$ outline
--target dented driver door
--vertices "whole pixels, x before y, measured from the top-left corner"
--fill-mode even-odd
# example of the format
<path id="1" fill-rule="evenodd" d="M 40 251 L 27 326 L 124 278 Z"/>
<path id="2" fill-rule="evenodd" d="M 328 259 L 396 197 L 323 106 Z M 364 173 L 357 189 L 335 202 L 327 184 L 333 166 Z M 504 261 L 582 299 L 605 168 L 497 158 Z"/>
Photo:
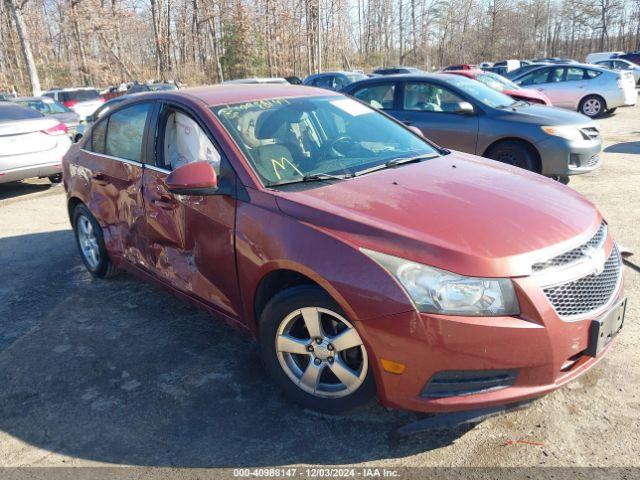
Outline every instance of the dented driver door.
<path id="1" fill-rule="evenodd" d="M 235 264 L 234 235 L 236 200 L 231 185 L 235 185 L 235 177 L 232 171 L 220 166 L 221 158 L 214 158 L 220 184 L 226 188 L 227 194 L 202 196 L 172 194 L 165 185 L 166 178 L 177 165 L 173 165 L 169 157 L 175 154 L 171 145 L 165 146 L 164 135 L 171 136 L 176 132 L 167 132 L 167 122 L 171 122 L 172 109 L 165 110 L 159 114 L 155 165 L 146 165 L 143 177 L 143 193 L 146 222 L 145 236 L 148 242 L 147 246 L 145 268 L 171 287 L 196 298 L 226 315 L 237 318 L 240 302 Z M 193 133 L 196 123 L 191 123 L 188 118 L 180 117 L 182 121 L 178 122 Z M 181 161 L 197 160 L 182 157 Z M 201 151 L 199 155 L 207 155 Z"/>

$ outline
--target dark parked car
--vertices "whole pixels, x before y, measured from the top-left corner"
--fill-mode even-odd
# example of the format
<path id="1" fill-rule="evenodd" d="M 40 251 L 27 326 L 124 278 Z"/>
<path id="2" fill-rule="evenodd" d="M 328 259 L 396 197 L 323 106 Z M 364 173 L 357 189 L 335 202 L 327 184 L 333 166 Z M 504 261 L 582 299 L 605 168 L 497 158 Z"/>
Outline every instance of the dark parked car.
<path id="1" fill-rule="evenodd" d="M 638 65 L 640 65 L 640 51 L 634 51 L 636 52 L 632 52 L 621 55 L 616 58 L 618 58 L 630 61 Z"/>
<path id="2" fill-rule="evenodd" d="M 342 91 L 381 110 L 409 125 L 416 127 L 428 138 L 441 146 L 487 157 L 560 179 L 565 181 L 568 175 L 585 173 L 599 167 L 602 141 L 598 128 L 592 120 L 582 115 L 550 107 L 535 105 L 517 101 L 478 82 L 458 75 L 442 74 L 402 75 L 370 79 L 350 85 Z"/>
<path id="3" fill-rule="evenodd" d="M 518 68 L 514 70 L 505 73 L 502 75 L 509 79 L 512 79 L 523 74 L 540 66 L 553 65 L 549 62 L 542 62 L 540 63 L 529 63 Z"/>
<path id="4" fill-rule="evenodd" d="M 551 63 L 558 64 L 575 63 L 579 63 L 575 61 L 575 60 L 567 58 L 555 57 L 544 57 L 546 58 L 541 58 L 533 60 L 532 62 L 535 63 Z"/>
<path id="5" fill-rule="evenodd" d="M 329 90 L 337 91 L 354 82 L 367 78 L 367 76 L 361 73 L 355 72 L 323 72 L 325 73 L 314 74 L 309 76 L 304 79 L 303 84 L 307 86 L 313 86 Z"/>
<path id="6" fill-rule="evenodd" d="M 422 70 L 414 67 L 407 67 L 402 66 L 398 67 L 384 67 L 375 69 L 372 73 L 376 75 L 380 75 L 382 76 L 386 75 L 405 74 L 417 74 L 424 73 Z"/>
<path id="7" fill-rule="evenodd" d="M 290 398 L 309 408 L 336 413 L 352 409 L 377 398 L 385 406 L 424 412 L 469 410 L 506 405 L 539 397 L 582 375 L 606 355 L 623 323 L 624 307 L 621 256 L 597 207 L 576 192 L 538 175 L 467 154 L 443 151 L 398 122 L 353 99 L 325 90 L 277 85 L 236 85 L 149 94 L 129 99 L 103 116 L 84 140 L 64 157 L 64 179 L 70 217 L 81 257 L 91 275 L 108 278 L 121 268 L 158 284 L 258 339 L 259 352 L 267 372 Z M 226 375 L 225 365 L 207 366 Z M 97 305 L 110 299 L 98 296 L 92 299 Z"/>

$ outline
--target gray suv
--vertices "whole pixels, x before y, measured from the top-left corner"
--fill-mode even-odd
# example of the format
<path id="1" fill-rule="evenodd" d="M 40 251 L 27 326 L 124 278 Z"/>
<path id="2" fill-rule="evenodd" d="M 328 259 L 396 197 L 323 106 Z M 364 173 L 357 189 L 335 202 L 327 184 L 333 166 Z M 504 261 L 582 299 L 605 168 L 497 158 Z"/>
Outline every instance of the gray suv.
<path id="1" fill-rule="evenodd" d="M 354 83 L 341 91 L 385 112 L 408 125 L 416 127 L 428 138 L 440 146 L 486 157 L 546 175 L 567 182 L 569 175 L 589 172 L 600 166 L 601 137 L 598 127 L 590 118 L 574 112 L 517 101 L 478 82 L 462 76 L 443 74 L 401 75 L 374 78 Z"/>

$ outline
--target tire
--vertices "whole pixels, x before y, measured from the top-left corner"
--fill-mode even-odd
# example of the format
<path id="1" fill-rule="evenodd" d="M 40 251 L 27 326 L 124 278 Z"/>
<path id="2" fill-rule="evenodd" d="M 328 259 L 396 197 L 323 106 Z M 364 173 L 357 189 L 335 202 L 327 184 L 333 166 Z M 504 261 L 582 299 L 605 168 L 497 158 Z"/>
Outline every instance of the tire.
<path id="1" fill-rule="evenodd" d="M 488 158 L 531 171 L 538 172 L 537 157 L 530 147 L 523 142 L 515 140 L 507 140 L 498 143 L 490 148 L 486 155 Z"/>
<path id="2" fill-rule="evenodd" d="M 375 387 L 371 365 L 365 348 L 358 333 L 337 304 L 325 291 L 316 286 L 303 285 L 289 288 L 276 294 L 266 305 L 260 316 L 258 338 L 261 359 L 266 370 L 288 398 L 306 408 L 330 414 L 341 414 L 366 405 L 375 399 Z M 349 335 L 341 337 L 344 349 L 332 344 L 340 333 Z M 311 325 L 311 330 L 320 336 L 311 335 L 306 325 Z M 343 384 L 334 371 L 346 379 Z"/>
<path id="3" fill-rule="evenodd" d="M 49 181 L 53 184 L 58 184 L 62 182 L 62 175 L 61 173 L 59 174 L 52 175 L 48 177 Z"/>
<path id="4" fill-rule="evenodd" d="M 73 225 L 74 233 L 81 257 L 86 268 L 94 277 L 101 278 L 107 278 L 112 277 L 118 273 L 117 269 L 112 263 L 107 253 L 103 238 L 102 229 L 96 219 L 85 205 L 80 204 L 74 209 L 73 218 Z"/>
<path id="5" fill-rule="evenodd" d="M 579 108 L 579 112 L 591 118 L 596 118 L 604 114 L 606 110 L 606 103 L 603 98 L 597 95 L 589 95 L 583 99 L 580 103 Z"/>

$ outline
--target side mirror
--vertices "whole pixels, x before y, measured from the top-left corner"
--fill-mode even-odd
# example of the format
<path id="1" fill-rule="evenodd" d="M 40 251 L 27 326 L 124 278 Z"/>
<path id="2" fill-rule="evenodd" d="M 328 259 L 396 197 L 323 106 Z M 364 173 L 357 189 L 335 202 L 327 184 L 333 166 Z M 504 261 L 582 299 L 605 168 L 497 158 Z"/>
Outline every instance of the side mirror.
<path id="1" fill-rule="evenodd" d="M 94 122 L 95 121 L 94 116 L 93 114 L 86 116 L 84 120 L 85 123 L 90 124 Z"/>
<path id="2" fill-rule="evenodd" d="M 208 162 L 202 161 L 189 163 L 179 167 L 168 175 L 165 182 L 170 192 L 183 195 L 211 195 L 217 193 L 218 187 L 217 175 L 212 165 Z"/>
<path id="3" fill-rule="evenodd" d="M 455 113 L 461 115 L 473 115 L 475 112 L 473 105 L 471 103 L 464 101 L 460 102 L 459 102 L 454 112 Z"/>
<path id="4" fill-rule="evenodd" d="M 418 128 L 417 127 L 412 125 L 408 125 L 407 128 L 417 135 L 421 136 L 419 137 L 424 137 L 424 135 L 422 131 Z"/>

